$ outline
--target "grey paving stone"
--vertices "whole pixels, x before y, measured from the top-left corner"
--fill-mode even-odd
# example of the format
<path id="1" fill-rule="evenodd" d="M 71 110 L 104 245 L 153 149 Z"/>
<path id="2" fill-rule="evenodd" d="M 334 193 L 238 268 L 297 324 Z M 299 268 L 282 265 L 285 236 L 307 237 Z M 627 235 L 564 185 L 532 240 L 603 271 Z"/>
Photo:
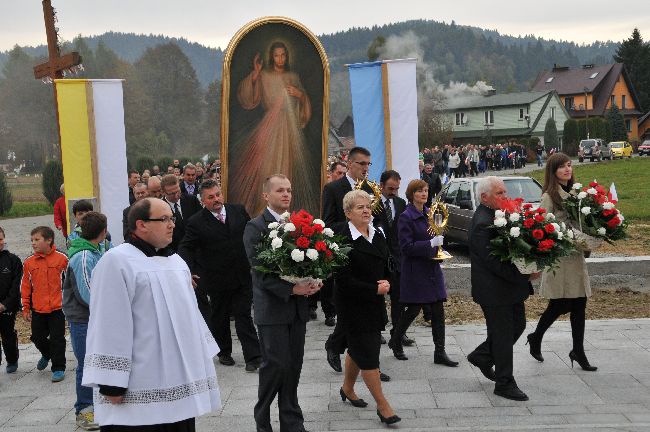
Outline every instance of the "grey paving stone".
<path id="1" fill-rule="evenodd" d="M 449 426 L 470 426 L 476 428 L 487 425 L 496 426 L 510 426 L 517 425 L 519 426 L 548 425 L 567 424 L 566 420 L 562 416 L 548 415 L 532 415 L 530 416 L 511 416 L 513 417 L 497 416 L 467 417 L 465 418 L 460 417 L 447 420 Z"/>
<path id="2" fill-rule="evenodd" d="M 603 405 L 595 405 L 587 406 L 588 412 L 599 413 L 621 413 L 625 414 L 630 413 L 643 413 L 650 412 L 650 406 L 641 404 L 634 403 L 626 404 L 614 404 L 610 403 Z"/>
<path id="3" fill-rule="evenodd" d="M 435 393 L 454 392 L 472 392 L 483 391 L 481 384 L 478 378 L 474 376 L 470 377 L 464 378 L 434 378 L 429 380 L 430 389 Z"/>
<path id="4" fill-rule="evenodd" d="M 574 414 L 581 414 L 590 412 L 587 407 L 578 405 L 546 405 L 534 406 L 534 405 L 527 408 L 534 414 L 551 415 Z"/>
<path id="5" fill-rule="evenodd" d="M 438 407 L 443 408 L 453 408 L 462 407 L 466 408 L 483 407 L 493 406 L 484 391 L 476 392 L 469 392 L 457 392 L 433 393 Z"/>
<path id="6" fill-rule="evenodd" d="M 459 417 L 468 417 L 497 416 L 513 416 L 517 415 L 528 416 L 532 413 L 525 407 L 472 407 L 471 409 L 461 408 L 446 408 L 424 409 L 419 409 L 415 411 L 416 417 L 430 418 L 437 417 L 444 417 L 448 418 Z"/>
<path id="7" fill-rule="evenodd" d="M 568 423 L 575 424 L 626 424 L 631 421 L 625 416 L 621 414 L 603 414 L 591 413 L 589 414 L 581 414 L 565 415 L 563 416 Z"/>
<path id="8" fill-rule="evenodd" d="M 639 413 L 627 413 L 623 414 L 632 422 L 637 423 L 649 423 L 650 425 L 650 412 L 646 411 L 647 412 Z"/>
<path id="9" fill-rule="evenodd" d="M 60 409 L 48 409 L 46 410 L 26 410 L 22 411 L 7 422 L 5 426 L 9 427 L 14 426 L 36 426 L 40 425 L 45 426 L 53 425 L 59 422 L 68 412 Z"/>

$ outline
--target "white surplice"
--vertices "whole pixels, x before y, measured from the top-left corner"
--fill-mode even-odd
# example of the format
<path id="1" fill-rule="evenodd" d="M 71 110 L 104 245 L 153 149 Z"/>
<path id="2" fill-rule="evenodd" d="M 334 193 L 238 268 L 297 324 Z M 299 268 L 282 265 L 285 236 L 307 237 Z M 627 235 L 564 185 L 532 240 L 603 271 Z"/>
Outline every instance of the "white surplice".
<path id="1" fill-rule="evenodd" d="M 220 408 L 221 402 L 213 359 L 219 349 L 199 311 L 188 266 L 178 255 L 148 257 L 135 246 L 125 243 L 108 251 L 94 269 L 91 282 L 90 320 L 88 330 L 83 385 L 94 388 L 94 420 L 101 425 L 141 425 L 171 423 L 202 415 Z M 122 404 L 112 404 L 99 392 L 98 385 L 128 388 Z"/>

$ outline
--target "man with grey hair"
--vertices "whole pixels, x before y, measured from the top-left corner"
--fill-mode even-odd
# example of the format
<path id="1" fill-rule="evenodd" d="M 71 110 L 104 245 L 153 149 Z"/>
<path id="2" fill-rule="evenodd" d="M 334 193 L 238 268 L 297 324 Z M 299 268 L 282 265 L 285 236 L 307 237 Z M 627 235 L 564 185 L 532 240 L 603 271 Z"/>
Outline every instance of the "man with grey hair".
<path id="1" fill-rule="evenodd" d="M 181 193 L 184 195 L 190 195 L 197 196 L 199 192 L 199 186 L 196 181 L 197 171 L 196 166 L 188 162 L 183 168 L 182 176 L 182 180 L 180 185 Z"/>
<path id="2" fill-rule="evenodd" d="M 467 359 L 470 363 L 479 368 L 485 377 L 495 382 L 494 394 L 511 400 L 522 401 L 528 400 L 528 396 L 519 389 L 513 376 L 513 346 L 524 331 L 526 325 L 524 300 L 533 292 L 530 281 L 539 277 L 539 273 L 528 275 L 522 275 L 514 264 L 505 262 L 490 254 L 490 241 L 498 235 L 490 226 L 494 224 L 495 211 L 507 196 L 504 181 L 496 177 L 488 176 L 479 181 L 477 188 L 481 203 L 474 214 L 469 234 L 472 293 L 474 301 L 480 305 L 485 317 L 487 328 L 487 339 L 468 355 Z"/>
<path id="3" fill-rule="evenodd" d="M 162 193 L 161 182 L 160 178 L 156 176 L 153 176 L 148 179 L 146 187 L 147 187 L 148 196 L 152 198 L 156 198 L 161 199 L 162 197 Z"/>

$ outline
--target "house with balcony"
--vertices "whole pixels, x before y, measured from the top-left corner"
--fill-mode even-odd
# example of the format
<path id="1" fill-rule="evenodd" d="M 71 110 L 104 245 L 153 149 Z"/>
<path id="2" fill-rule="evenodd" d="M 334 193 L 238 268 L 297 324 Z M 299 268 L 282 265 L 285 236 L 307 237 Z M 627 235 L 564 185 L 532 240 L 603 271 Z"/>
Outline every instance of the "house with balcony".
<path id="1" fill-rule="evenodd" d="M 550 90 L 539 92 L 523 92 L 500 94 L 493 91 L 486 95 L 458 98 L 447 102 L 445 114 L 453 124 L 453 132 L 454 142 L 461 143 L 472 142 L 476 143 L 489 133 L 493 142 L 510 141 L 526 138 L 537 137 L 543 142 L 544 130 L 549 117 L 555 120 L 561 147 L 564 123 L 569 116 L 556 92 Z"/>
<path id="2" fill-rule="evenodd" d="M 587 65 L 577 68 L 564 67 L 556 65 L 550 70 L 545 70 L 539 74 L 532 87 L 531 91 L 546 91 L 553 90 L 557 92 L 566 110 L 572 118 L 581 119 L 592 117 L 604 117 L 607 111 L 612 105 L 616 105 L 623 114 L 628 134 L 628 141 L 639 140 L 638 120 L 642 115 L 640 104 L 637 96 L 624 65 L 620 63 L 599 66 Z"/>
<path id="3" fill-rule="evenodd" d="M 650 111 L 638 120 L 638 126 L 639 140 L 642 141 L 646 140 L 650 140 Z"/>

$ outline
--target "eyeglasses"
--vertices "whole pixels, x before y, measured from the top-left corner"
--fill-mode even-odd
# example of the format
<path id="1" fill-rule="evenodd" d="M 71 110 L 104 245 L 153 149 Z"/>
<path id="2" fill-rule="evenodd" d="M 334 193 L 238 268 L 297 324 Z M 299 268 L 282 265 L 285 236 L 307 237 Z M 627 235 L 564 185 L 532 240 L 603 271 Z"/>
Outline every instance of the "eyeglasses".
<path id="1" fill-rule="evenodd" d="M 176 217 L 174 216 L 164 216 L 161 218 L 150 218 L 142 219 L 143 221 L 148 222 L 153 221 L 158 222 L 162 222 L 166 224 L 170 223 L 175 223 L 176 221 Z"/>
<path id="2" fill-rule="evenodd" d="M 368 167 L 372 165 L 372 163 L 370 162 L 362 162 L 357 161 L 353 162 L 363 167 Z"/>

